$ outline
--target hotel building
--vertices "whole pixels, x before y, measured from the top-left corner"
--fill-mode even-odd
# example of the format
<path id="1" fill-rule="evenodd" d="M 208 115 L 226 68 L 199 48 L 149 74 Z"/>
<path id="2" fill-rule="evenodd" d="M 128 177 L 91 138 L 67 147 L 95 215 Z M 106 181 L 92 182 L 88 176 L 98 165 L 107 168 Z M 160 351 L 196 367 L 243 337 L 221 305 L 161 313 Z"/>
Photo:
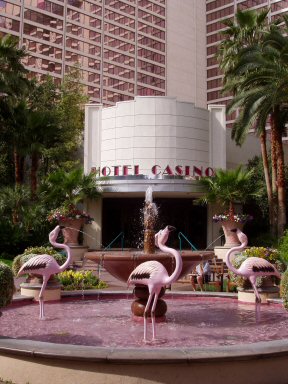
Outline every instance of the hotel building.
<path id="1" fill-rule="evenodd" d="M 48 73 L 60 83 L 71 66 L 79 62 L 82 73 L 82 82 L 91 102 L 86 107 L 85 122 L 84 165 L 86 173 L 92 171 L 106 178 L 100 182 L 103 192 L 102 198 L 96 202 L 88 202 L 88 210 L 96 220 L 89 228 L 96 241 L 86 240 L 93 249 L 108 244 L 121 232 L 125 232 L 126 246 L 135 246 L 139 237 L 140 213 L 148 185 L 152 185 L 156 202 L 159 207 L 159 226 L 170 224 L 175 226 L 198 248 L 204 248 L 219 236 L 219 227 L 212 224 L 212 209 L 197 204 L 197 198 L 202 195 L 196 180 L 203 175 L 209 175 L 217 167 L 232 167 L 247 160 L 259 151 L 256 138 L 251 137 L 240 150 L 235 146 L 226 130 L 225 106 L 228 99 L 221 96 L 222 77 L 213 54 L 221 38 L 219 33 L 223 26 L 221 22 L 224 18 L 233 17 L 237 8 L 271 6 L 270 20 L 285 10 L 286 1 L 276 1 L 194 0 L 0 0 L 0 35 L 9 33 L 18 37 L 29 53 L 24 63 L 31 75 L 39 79 Z"/>
<path id="2" fill-rule="evenodd" d="M 39 79 L 48 73 L 60 82 L 71 66 L 78 62 L 81 67 L 84 87 L 91 102 L 101 103 L 105 106 L 114 105 L 119 101 L 132 100 L 135 95 L 176 96 L 187 101 L 196 101 L 199 106 L 206 107 L 205 60 L 205 6 L 204 1 L 188 0 L 39 0 L 0 0 L 0 35 L 9 33 L 20 38 L 20 46 L 24 45 L 29 54 L 24 63 L 32 75 Z"/>

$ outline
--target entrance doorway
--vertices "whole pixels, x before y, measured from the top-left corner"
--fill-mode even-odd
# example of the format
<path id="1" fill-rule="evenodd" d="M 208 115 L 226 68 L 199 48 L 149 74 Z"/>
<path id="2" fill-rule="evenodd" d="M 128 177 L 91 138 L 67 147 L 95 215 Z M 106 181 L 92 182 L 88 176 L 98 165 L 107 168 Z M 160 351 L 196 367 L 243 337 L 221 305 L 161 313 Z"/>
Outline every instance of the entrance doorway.
<path id="1" fill-rule="evenodd" d="M 155 230 L 157 231 L 167 225 L 171 225 L 176 227 L 176 231 L 171 233 L 169 240 L 169 245 L 176 248 L 179 248 L 178 232 L 182 232 L 197 249 L 205 249 L 207 242 L 207 210 L 206 206 L 194 205 L 194 199 L 181 198 L 155 198 L 154 201 L 158 208 L 158 218 Z M 102 243 L 104 247 L 111 243 L 122 231 L 125 237 L 125 248 L 143 248 L 143 217 L 142 210 L 144 206 L 143 198 L 103 198 L 102 223 Z M 189 244 L 183 240 L 182 247 L 188 249 L 190 248 Z M 112 245 L 112 247 L 120 247 L 120 239 Z"/>

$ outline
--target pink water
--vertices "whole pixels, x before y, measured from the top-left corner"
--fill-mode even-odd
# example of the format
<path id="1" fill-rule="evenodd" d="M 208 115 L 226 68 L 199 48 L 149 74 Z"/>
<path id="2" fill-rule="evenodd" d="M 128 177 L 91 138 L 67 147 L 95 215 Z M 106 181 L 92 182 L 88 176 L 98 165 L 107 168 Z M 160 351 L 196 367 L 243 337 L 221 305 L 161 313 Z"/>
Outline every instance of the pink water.
<path id="1" fill-rule="evenodd" d="M 130 310 L 132 298 L 108 299 L 95 298 L 91 299 L 63 300 L 59 302 L 45 303 L 45 321 L 38 320 L 39 308 L 37 304 L 9 307 L 3 310 L 3 314 L 0 320 L 0 335 L 20 339 L 26 339 L 57 343 L 106 347 L 134 347 L 141 346 L 145 349 L 149 344 L 144 345 L 142 341 L 143 335 L 143 319 L 133 320 Z M 260 305 L 257 312 L 255 304 L 246 304 L 240 303 L 236 300 L 227 299 L 192 297 L 179 298 L 173 297 L 166 299 L 168 310 L 165 321 L 157 323 L 157 341 L 152 344 L 161 347 L 210 347 L 267 341 L 288 338 L 288 314 L 281 305 Z M 148 335 L 151 336 L 151 326 L 149 322 Z"/>

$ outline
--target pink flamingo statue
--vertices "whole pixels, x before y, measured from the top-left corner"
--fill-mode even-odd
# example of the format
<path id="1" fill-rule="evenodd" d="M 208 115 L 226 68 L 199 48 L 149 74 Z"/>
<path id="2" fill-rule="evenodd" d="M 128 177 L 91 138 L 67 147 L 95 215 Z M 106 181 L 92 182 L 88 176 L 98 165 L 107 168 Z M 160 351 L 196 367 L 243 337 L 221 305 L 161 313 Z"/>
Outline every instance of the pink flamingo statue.
<path id="1" fill-rule="evenodd" d="M 159 261 L 148 261 L 141 264 L 133 270 L 128 279 L 128 288 L 130 284 L 139 285 L 145 285 L 148 287 L 149 295 L 147 303 L 144 312 L 144 341 L 147 342 L 147 318 L 150 305 L 154 295 L 154 298 L 151 310 L 152 328 L 153 335 L 152 340 L 154 341 L 156 337 L 155 324 L 155 310 L 159 294 L 162 287 L 169 286 L 175 281 L 176 281 L 180 274 L 182 269 L 182 259 L 178 251 L 165 245 L 169 236 L 169 232 L 176 228 L 167 225 L 164 229 L 159 231 L 155 236 L 155 244 L 159 247 L 161 251 L 170 253 L 174 257 L 176 262 L 175 269 L 170 277 L 165 267 Z"/>
<path id="2" fill-rule="evenodd" d="M 264 259 L 257 257 L 250 257 L 245 260 L 238 269 L 233 266 L 230 259 L 232 254 L 238 251 L 240 252 L 247 246 L 248 242 L 247 236 L 239 229 L 232 229 L 231 231 L 236 233 L 239 240 L 241 244 L 238 246 L 232 248 L 227 252 L 226 257 L 226 263 L 229 269 L 235 274 L 249 279 L 255 293 L 256 298 L 256 302 L 261 303 L 261 298 L 257 289 L 256 285 L 256 281 L 257 277 L 274 275 L 281 279 L 281 275 L 279 272 L 271 263 Z"/>
<path id="3" fill-rule="evenodd" d="M 69 266 L 71 259 L 71 254 L 70 249 L 68 245 L 56 242 L 59 233 L 61 228 L 58 224 L 49 234 L 49 240 L 52 246 L 59 248 L 65 249 L 67 253 L 67 259 L 63 265 L 59 266 L 55 259 L 51 256 L 46 254 L 38 255 L 32 258 L 22 265 L 19 271 L 17 276 L 24 275 L 22 274 L 32 273 L 36 275 L 42 275 L 43 281 L 39 296 L 40 313 L 39 317 L 41 320 L 45 320 L 44 313 L 44 292 L 47 285 L 49 279 L 51 275 L 59 273 L 65 270 Z"/>

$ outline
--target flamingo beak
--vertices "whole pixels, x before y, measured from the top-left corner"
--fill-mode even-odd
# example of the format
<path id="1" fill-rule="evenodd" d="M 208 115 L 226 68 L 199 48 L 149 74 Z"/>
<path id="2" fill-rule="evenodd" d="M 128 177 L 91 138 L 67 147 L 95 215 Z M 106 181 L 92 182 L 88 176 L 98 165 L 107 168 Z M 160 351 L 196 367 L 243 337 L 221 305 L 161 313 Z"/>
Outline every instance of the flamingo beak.
<path id="1" fill-rule="evenodd" d="M 176 228 L 176 227 L 170 225 L 166 226 L 168 227 L 168 231 L 171 232 L 177 229 Z"/>

